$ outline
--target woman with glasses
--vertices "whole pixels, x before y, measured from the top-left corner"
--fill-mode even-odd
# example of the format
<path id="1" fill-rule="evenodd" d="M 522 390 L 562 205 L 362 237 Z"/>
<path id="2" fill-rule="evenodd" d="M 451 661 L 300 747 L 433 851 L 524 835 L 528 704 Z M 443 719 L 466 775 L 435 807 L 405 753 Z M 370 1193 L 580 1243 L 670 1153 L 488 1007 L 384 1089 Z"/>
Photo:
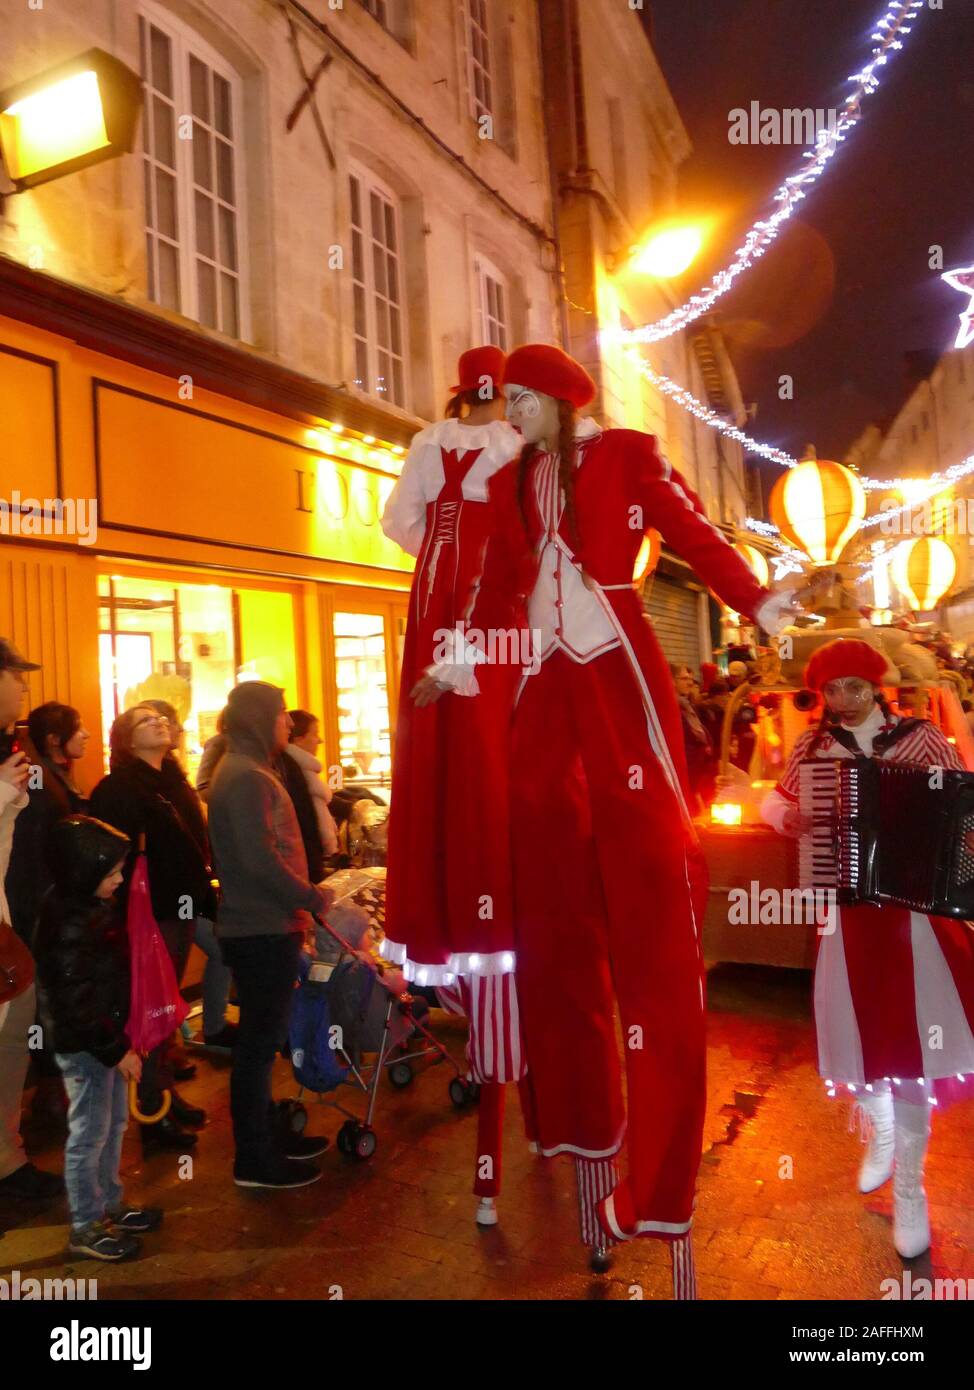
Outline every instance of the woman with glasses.
<path id="1" fill-rule="evenodd" d="M 176 973 L 177 982 L 181 982 L 200 917 L 212 922 L 217 904 L 211 882 L 210 853 L 205 823 L 199 800 L 178 763 L 169 754 L 172 742 L 169 719 L 147 703 L 124 712 L 115 720 L 110 733 L 110 773 L 94 788 L 89 813 L 122 831 L 137 845 L 143 836 L 153 912 Z M 181 1153 L 195 1146 L 196 1136 L 191 1131 L 205 1124 L 206 1112 L 185 1102 L 175 1091 L 170 1039 L 146 1058 L 140 1088 L 139 1107 L 148 1114 L 159 1109 L 163 1089 L 172 1090 L 173 1102 L 169 1115 L 160 1123 L 140 1129 L 145 1149 L 168 1148 Z M 126 895 L 133 865 L 130 860 L 120 896 Z"/>

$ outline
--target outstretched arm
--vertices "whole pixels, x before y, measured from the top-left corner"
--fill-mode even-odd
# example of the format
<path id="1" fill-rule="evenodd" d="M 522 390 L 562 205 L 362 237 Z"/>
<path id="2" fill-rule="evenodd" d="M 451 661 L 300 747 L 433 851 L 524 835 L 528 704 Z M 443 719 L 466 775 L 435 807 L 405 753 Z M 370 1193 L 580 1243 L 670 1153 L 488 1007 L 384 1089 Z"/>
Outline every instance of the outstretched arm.
<path id="1" fill-rule="evenodd" d="M 692 566 L 699 576 L 727 606 L 753 620 L 774 635 L 789 619 L 793 606 L 793 587 L 788 586 L 772 591 L 761 586 L 746 563 L 722 533 L 707 517 L 699 498 L 660 452 L 654 436 L 637 436 L 637 494 L 643 507 L 645 525 L 659 530 L 669 546 Z"/>

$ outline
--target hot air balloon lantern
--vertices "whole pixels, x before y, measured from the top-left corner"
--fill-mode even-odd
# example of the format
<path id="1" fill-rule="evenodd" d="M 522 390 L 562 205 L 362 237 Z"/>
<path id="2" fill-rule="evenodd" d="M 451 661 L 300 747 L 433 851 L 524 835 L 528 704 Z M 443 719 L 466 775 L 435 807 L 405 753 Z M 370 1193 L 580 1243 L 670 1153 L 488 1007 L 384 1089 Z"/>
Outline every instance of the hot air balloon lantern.
<path id="1" fill-rule="evenodd" d="M 771 518 L 783 536 L 806 554 L 816 566 L 834 565 L 866 515 L 866 496 L 860 480 L 850 469 L 836 462 L 819 459 L 810 445 L 802 461 L 779 477 L 770 494 L 769 507 Z"/>
<path id="2" fill-rule="evenodd" d="M 948 591 L 956 575 L 956 560 L 952 549 L 943 539 L 936 537 L 921 537 L 901 543 L 893 553 L 890 569 L 897 586 L 912 609 L 917 612 L 929 612 L 935 608 Z"/>
<path id="3" fill-rule="evenodd" d="M 633 583 L 637 588 L 641 587 L 649 575 L 654 571 L 659 560 L 661 548 L 661 540 L 660 533 L 655 530 L 649 530 L 643 537 L 641 545 L 635 561 L 633 575 Z"/>
<path id="4" fill-rule="evenodd" d="M 769 580 L 769 569 L 766 557 L 760 550 L 747 542 L 742 541 L 736 543 L 734 548 L 745 561 L 762 587 L 767 587 Z"/>

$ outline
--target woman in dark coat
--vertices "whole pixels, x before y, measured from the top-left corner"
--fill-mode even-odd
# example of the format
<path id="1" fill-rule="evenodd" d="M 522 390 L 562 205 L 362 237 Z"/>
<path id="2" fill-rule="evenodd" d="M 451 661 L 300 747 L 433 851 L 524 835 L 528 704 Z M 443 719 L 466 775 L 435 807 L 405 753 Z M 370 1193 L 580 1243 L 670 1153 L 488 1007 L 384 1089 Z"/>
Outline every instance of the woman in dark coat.
<path id="1" fill-rule="evenodd" d="M 91 814 L 123 831 L 137 846 L 144 841 L 152 908 L 178 981 L 182 980 L 199 917 L 214 920 L 217 900 L 212 886 L 208 839 L 200 801 L 175 759 L 166 756 L 170 748 L 169 720 L 148 705 L 140 705 L 116 718 L 110 734 L 111 770 L 95 789 L 90 802 Z M 174 1091 L 171 1113 L 158 1124 L 141 1128 L 144 1146 L 171 1148 L 183 1153 L 197 1141 L 186 1127 L 199 1127 L 206 1122 L 205 1111 L 186 1103 L 174 1090 L 169 1041 L 153 1051 L 146 1060 L 140 1090 L 140 1107 L 149 1114 L 160 1108 L 162 1089 Z M 120 897 L 124 907 L 132 868 L 129 864 Z"/>

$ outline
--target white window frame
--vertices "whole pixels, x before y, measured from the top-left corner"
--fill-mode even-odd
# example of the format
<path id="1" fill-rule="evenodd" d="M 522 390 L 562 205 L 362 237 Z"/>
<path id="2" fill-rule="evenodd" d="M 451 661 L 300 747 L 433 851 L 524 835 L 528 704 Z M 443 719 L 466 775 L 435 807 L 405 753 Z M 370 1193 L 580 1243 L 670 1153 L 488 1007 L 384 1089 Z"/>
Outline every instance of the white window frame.
<path id="1" fill-rule="evenodd" d="M 365 244 L 363 248 L 364 289 L 366 329 L 364 340 L 367 356 L 369 380 L 357 387 L 364 395 L 400 409 L 408 410 L 411 397 L 411 386 L 409 374 L 409 351 L 405 251 L 402 229 L 401 201 L 398 195 L 366 166 L 350 161 L 348 168 L 349 230 L 354 230 L 350 183 L 353 178 L 359 183 L 362 214 L 369 221 L 361 227 Z M 391 206 L 396 239 L 396 257 L 398 272 L 398 303 L 400 331 L 400 357 L 402 373 L 402 399 L 397 401 L 390 392 L 378 390 L 378 357 L 379 351 L 372 242 L 374 238 L 371 217 L 371 196 L 373 192 Z M 357 368 L 355 346 L 359 338 L 353 301 L 351 317 L 353 340 L 353 367 Z M 349 245 L 349 268 L 353 296 L 356 285 L 353 252 Z"/>
<path id="2" fill-rule="evenodd" d="M 506 276 L 485 256 L 478 254 L 474 260 L 479 336 L 479 344 L 484 345 L 493 344 L 502 348 L 505 352 L 510 350 L 512 335 L 510 318 L 511 302 L 510 284 Z M 503 319 L 498 319 L 490 311 L 488 281 L 494 282 L 500 289 L 503 299 Z M 496 323 L 501 330 L 499 343 L 491 333 L 491 323 Z"/>
<path id="3" fill-rule="evenodd" d="M 181 314 L 211 331 L 218 331 L 239 341 L 251 341 L 250 287 L 246 173 L 243 130 L 244 114 L 243 82 L 238 71 L 193 28 L 148 0 L 141 0 L 138 13 L 145 22 L 163 32 L 171 41 L 176 193 L 176 226 Z M 234 212 L 238 293 L 236 334 L 201 323 L 199 308 L 199 280 L 196 262 L 195 186 L 191 140 L 181 140 L 178 135 L 178 124 L 181 116 L 192 115 L 189 68 L 191 55 L 226 81 L 230 89 L 232 132 L 229 142 L 233 150 Z M 224 268 L 220 262 L 204 256 L 215 267 L 217 313 L 220 317 L 220 275 Z M 143 208 L 146 239 L 160 235 L 156 227 L 149 226 L 149 207 Z M 143 165 L 153 163 L 143 129 Z M 218 206 L 222 201 L 216 191 L 215 159 L 212 190 L 207 190 Z M 214 219 L 214 250 L 219 250 L 219 225 Z M 152 119 L 151 101 L 144 106 L 144 123 Z"/>
<path id="4" fill-rule="evenodd" d="M 464 12 L 464 30 L 470 115 L 478 122 L 485 114 L 496 122 L 496 93 L 497 79 L 490 24 L 490 0 L 461 0 Z M 478 98 L 476 87 L 476 78 L 478 71 L 483 74 L 488 94 L 488 104 L 483 105 Z M 475 31 L 481 38 L 486 51 L 486 66 L 475 57 L 474 44 Z M 483 25 L 475 15 L 475 9 L 483 12 Z"/>

